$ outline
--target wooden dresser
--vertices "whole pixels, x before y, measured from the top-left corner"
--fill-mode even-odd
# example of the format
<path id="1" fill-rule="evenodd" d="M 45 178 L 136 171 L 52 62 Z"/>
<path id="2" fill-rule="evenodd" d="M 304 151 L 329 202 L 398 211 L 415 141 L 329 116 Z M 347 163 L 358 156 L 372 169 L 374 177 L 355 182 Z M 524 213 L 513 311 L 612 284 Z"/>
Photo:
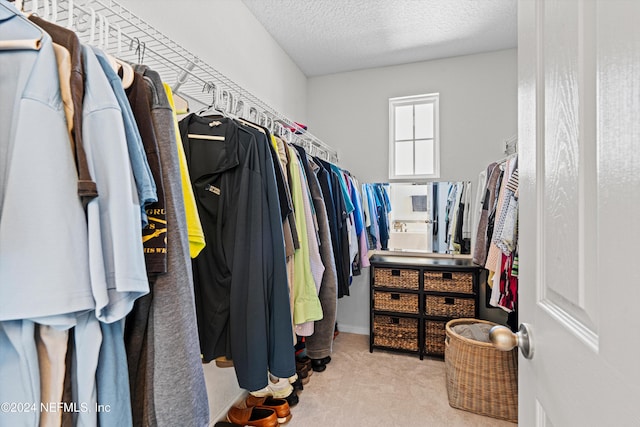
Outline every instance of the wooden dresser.
<path id="1" fill-rule="evenodd" d="M 481 268 L 466 258 L 420 257 L 388 255 L 375 255 L 370 258 L 371 267 L 370 274 L 370 352 L 377 348 L 418 354 L 421 360 L 425 355 L 440 357 L 444 355 L 445 324 L 450 319 L 466 317 L 478 319 L 479 307 L 478 291 Z"/>

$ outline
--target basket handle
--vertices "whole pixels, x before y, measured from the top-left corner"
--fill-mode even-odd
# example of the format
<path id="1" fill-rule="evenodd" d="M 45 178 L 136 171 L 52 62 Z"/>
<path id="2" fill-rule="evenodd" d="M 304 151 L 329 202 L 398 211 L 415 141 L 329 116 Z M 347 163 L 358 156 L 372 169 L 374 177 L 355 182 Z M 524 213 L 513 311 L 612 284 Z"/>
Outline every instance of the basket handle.
<path id="1" fill-rule="evenodd" d="M 445 347 L 448 347 L 450 343 L 450 338 L 447 334 L 447 336 L 445 336 Z"/>
<path id="2" fill-rule="evenodd" d="M 455 303 L 455 298 L 451 297 L 445 297 L 444 299 L 444 303 L 447 305 L 454 305 Z"/>
<path id="3" fill-rule="evenodd" d="M 392 276 L 401 276 L 401 271 L 398 269 L 392 269 L 391 272 Z"/>
<path id="4" fill-rule="evenodd" d="M 394 300 L 400 300 L 400 294 L 396 293 L 391 293 L 390 296 L 391 299 Z"/>
<path id="5" fill-rule="evenodd" d="M 445 279 L 452 279 L 453 277 L 451 272 L 443 272 L 442 274 L 442 278 Z"/>

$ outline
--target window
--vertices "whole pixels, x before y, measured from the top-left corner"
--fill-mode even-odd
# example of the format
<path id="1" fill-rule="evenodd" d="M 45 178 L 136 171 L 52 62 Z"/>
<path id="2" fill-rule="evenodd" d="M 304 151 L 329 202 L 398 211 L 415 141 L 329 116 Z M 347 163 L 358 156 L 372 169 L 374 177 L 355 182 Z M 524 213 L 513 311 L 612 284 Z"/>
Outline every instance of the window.
<path id="1" fill-rule="evenodd" d="M 389 179 L 414 179 L 439 178 L 439 94 L 431 94 L 392 98 L 389 99 L 390 130 L 389 146 L 390 152 Z"/>

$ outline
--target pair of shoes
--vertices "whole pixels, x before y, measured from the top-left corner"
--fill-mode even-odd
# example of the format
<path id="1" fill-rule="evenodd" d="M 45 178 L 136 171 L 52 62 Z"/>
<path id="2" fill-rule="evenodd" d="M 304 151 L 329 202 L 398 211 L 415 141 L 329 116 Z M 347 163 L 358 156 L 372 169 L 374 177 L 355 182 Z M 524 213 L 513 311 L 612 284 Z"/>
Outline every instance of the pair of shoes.
<path id="1" fill-rule="evenodd" d="M 317 372 L 322 372 L 326 369 L 326 365 L 330 363 L 332 357 L 328 356 L 327 357 L 319 359 L 311 359 L 312 369 Z"/>
<path id="2" fill-rule="evenodd" d="M 265 388 L 259 390 L 251 391 L 250 390 L 250 394 L 255 397 L 266 397 L 268 396 L 278 398 L 284 398 L 290 394 L 293 390 L 293 387 L 290 382 L 288 378 L 282 378 L 276 379 L 278 380 L 274 382 L 270 374 L 269 376 L 269 382 Z"/>
<path id="3" fill-rule="evenodd" d="M 256 397 L 249 395 L 245 402 L 247 407 L 253 407 L 269 409 L 273 409 L 277 416 L 277 420 L 279 424 L 284 424 L 290 421 L 292 417 L 290 410 L 290 407 L 286 399 L 267 397 Z"/>
<path id="4" fill-rule="evenodd" d="M 249 407 L 245 408 L 233 407 L 228 410 L 227 417 L 228 421 L 237 425 L 244 426 L 249 425 L 255 427 L 278 427 L 278 418 L 275 410 L 268 408 Z"/>

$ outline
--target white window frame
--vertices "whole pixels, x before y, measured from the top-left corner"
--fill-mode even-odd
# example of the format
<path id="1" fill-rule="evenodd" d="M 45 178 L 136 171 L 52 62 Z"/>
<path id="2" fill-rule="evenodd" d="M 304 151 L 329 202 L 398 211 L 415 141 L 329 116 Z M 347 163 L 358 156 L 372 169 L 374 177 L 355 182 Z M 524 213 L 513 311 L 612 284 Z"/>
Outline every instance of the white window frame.
<path id="1" fill-rule="evenodd" d="M 419 95 L 390 98 L 389 101 L 389 179 L 396 181 L 414 181 L 417 179 L 435 179 L 440 178 L 440 150 L 439 127 L 439 93 L 433 93 Z M 434 170 L 432 174 L 397 175 L 395 171 L 396 160 L 395 155 L 396 151 L 395 128 L 395 108 L 399 106 L 412 105 L 418 104 L 433 104 L 434 108 L 434 135 L 433 139 L 434 147 Z M 415 169 L 415 120 L 414 123 L 414 133 L 413 137 L 414 145 L 414 171 Z"/>

